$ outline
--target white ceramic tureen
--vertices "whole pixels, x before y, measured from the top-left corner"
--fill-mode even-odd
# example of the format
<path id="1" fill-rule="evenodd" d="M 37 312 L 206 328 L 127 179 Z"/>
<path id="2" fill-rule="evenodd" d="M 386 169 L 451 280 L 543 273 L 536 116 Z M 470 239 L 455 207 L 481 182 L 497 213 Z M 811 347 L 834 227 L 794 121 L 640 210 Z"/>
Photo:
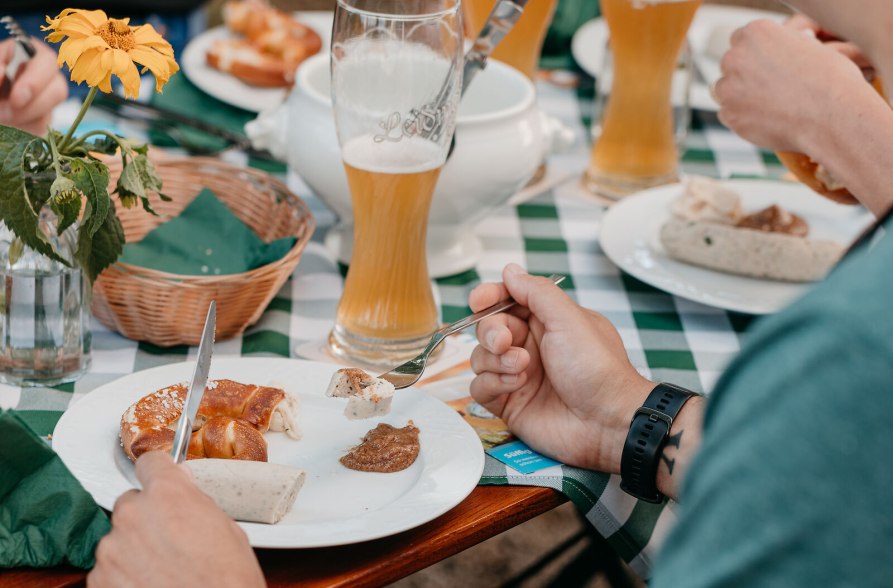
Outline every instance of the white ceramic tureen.
<path id="1" fill-rule="evenodd" d="M 430 274 L 434 277 L 450 275 L 473 268 L 481 252 L 481 244 L 473 232 L 474 226 L 489 212 L 500 205 L 528 183 L 548 154 L 571 145 L 575 141 L 574 133 L 556 120 L 543 114 L 537 106 L 534 86 L 523 74 L 505 64 L 491 60 L 470 86 L 461 102 L 453 152 L 442 172 L 432 201 L 428 231 L 428 258 Z M 270 150 L 275 156 L 284 160 L 339 217 L 339 223 L 328 232 L 327 243 L 344 263 L 349 261 L 353 243 L 351 199 L 339 149 L 331 105 L 329 55 L 318 55 L 304 62 L 298 70 L 295 85 L 286 103 L 275 110 L 265 112 L 245 127 L 256 148 Z"/>

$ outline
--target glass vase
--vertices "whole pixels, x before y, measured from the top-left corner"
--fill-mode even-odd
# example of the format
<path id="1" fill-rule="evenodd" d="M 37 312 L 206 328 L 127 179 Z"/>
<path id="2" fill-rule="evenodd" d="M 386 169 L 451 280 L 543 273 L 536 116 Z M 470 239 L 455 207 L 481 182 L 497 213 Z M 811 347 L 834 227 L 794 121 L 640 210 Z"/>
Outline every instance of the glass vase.
<path id="1" fill-rule="evenodd" d="M 19 386 L 53 386 L 76 380 L 89 369 L 91 357 L 90 307 L 91 285 L 76 262 L 69 266 L 15 242 L 15 236 L 4 224 L 0 223 L 0 347 L 0 382 Z M 40 212 L 40 228 L 62 257 L 73 262 L 77 244 L 77 225 L 70 226 L 60 235 L 56 234 L 56 218 L 51 211 L 45 209 Z"/>

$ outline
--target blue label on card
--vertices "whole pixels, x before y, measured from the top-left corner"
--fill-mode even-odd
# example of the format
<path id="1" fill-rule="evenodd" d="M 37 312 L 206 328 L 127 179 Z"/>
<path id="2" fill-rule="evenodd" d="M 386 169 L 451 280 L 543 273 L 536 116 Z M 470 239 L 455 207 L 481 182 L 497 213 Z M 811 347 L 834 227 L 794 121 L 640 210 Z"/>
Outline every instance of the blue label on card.
<path id="1" fill-rule="evenodd" d="M 545 457 L 530 448 L 524 443 L 520 441 L 513 442 L 488 449 L 486 453 L 512 468 L 523 474 L 529 474 L 550 467 L 561 465 L 561 463 Z"/>

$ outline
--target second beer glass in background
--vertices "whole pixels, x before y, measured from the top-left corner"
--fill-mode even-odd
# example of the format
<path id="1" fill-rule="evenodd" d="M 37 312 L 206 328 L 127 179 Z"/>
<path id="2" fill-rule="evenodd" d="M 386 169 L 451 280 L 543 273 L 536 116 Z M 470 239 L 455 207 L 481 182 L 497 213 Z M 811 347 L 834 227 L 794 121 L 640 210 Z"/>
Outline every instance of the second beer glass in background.
<path id="1" fill-rule="evenodd" d="M 596 100 L 597 107 L 593 123 L 593 148 L 589 167 L 584 177 L 584 185 L 592 192 L 611 199 L 617 199 L 629 193 L 676 180 L 679 158 L 677 142 L 688 126 L 688 94 L 691 72 L 690 56 L 683 52 L 687 32 L 701 0 L 601 0 L 602 13 L 609 29 L 609 54 L 613 60 L 599 75 Z"/>
<path id="2" fill-rule="evenodd" d="M 492 57 L 510 65 L 521 71 L 531 80 L 535 80 L 540 53 L 558 0 L 528 0 L 521 17 L 513 28 L 493 51 Z M 463 0 L 466 31 L 472 40 L 479 34 L 496 3 L 496 0 Z"/>
<path id="3" fill-rule="evenodd" d="M 332 98 L 341 151 L 351 191 L 354 219 L 354 251 L 329 342 L 333 353 L 353 363 L 389 369 L 422 351 L 439 322 L 427 269 L 426 232 L 430 201 L 454 131 L 461 83 L 462 35 L 458 0 L 338 0 L 333 33 L 332 58 Z"/>

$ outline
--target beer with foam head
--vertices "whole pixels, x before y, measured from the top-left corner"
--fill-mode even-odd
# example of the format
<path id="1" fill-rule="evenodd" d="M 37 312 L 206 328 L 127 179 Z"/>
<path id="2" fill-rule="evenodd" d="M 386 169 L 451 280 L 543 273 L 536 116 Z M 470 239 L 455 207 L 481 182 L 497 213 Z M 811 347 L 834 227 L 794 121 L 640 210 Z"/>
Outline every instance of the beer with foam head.
<path id="1" fill-rule="evenodd" d="M 439 154 L 422 140 L 384 146 L 391 156 L 382 162 L 375 152 L 382 146 L 371 146 L 360 137 L 345 145 L 343 150 L 344 164 L 351 192 L 354 217 L 354 250 L 349 271 L 337 313 L 337 323 L 354 335 L 371 339 L 404 340 L 429 337 L 437 326 L 437 312 L 428 276 L 426 257 L 426 226 L 431 199 L 440 171 Z M 364 153 L 374 152 L 372 157 L 363 157 Z"/>
<path id="2" fill-rule="evenodd" d="M 338 0 L 333 28 L 332 61 L 332 99 L 341 153 L 351 195 L 354 229 L 353 253 L 328 344 L 334 354 L 352 363 L 389 369 L 415 356 L 426 347 L 439 321 L 427 268 L 426 239 L 429 206 L 440 171 L 445 162 L 456 121 L 461 84 L 463 36 L 460 25 L 459 0 Z"/>
<path id="3" fill-rule="evenodd" d="M 675 180 L 677 172 L 678 159 L 671 94 L 674 74 L 689 26 L 701 0 L 601 0 L 602 11 L 610 32 L 610 48 L 613 59 L 613 81 L 601 121 L 600 126 L 584 181 L 593 191 L 616 198 L 623 193 Z"/>
<path id="4" fill-rule="evenodd" d="M 528 0 L 523 12 L 515 26 L 493 51 L 492 57 L 508 64 L 523 72 L 528 78 L 533 79 L 536 73 L 541 49 L 558 0 Z M 496 3 L 496 0 L 463 0 L 463 12 L 468 39 L 474 39 L 479 34 Z"/>

